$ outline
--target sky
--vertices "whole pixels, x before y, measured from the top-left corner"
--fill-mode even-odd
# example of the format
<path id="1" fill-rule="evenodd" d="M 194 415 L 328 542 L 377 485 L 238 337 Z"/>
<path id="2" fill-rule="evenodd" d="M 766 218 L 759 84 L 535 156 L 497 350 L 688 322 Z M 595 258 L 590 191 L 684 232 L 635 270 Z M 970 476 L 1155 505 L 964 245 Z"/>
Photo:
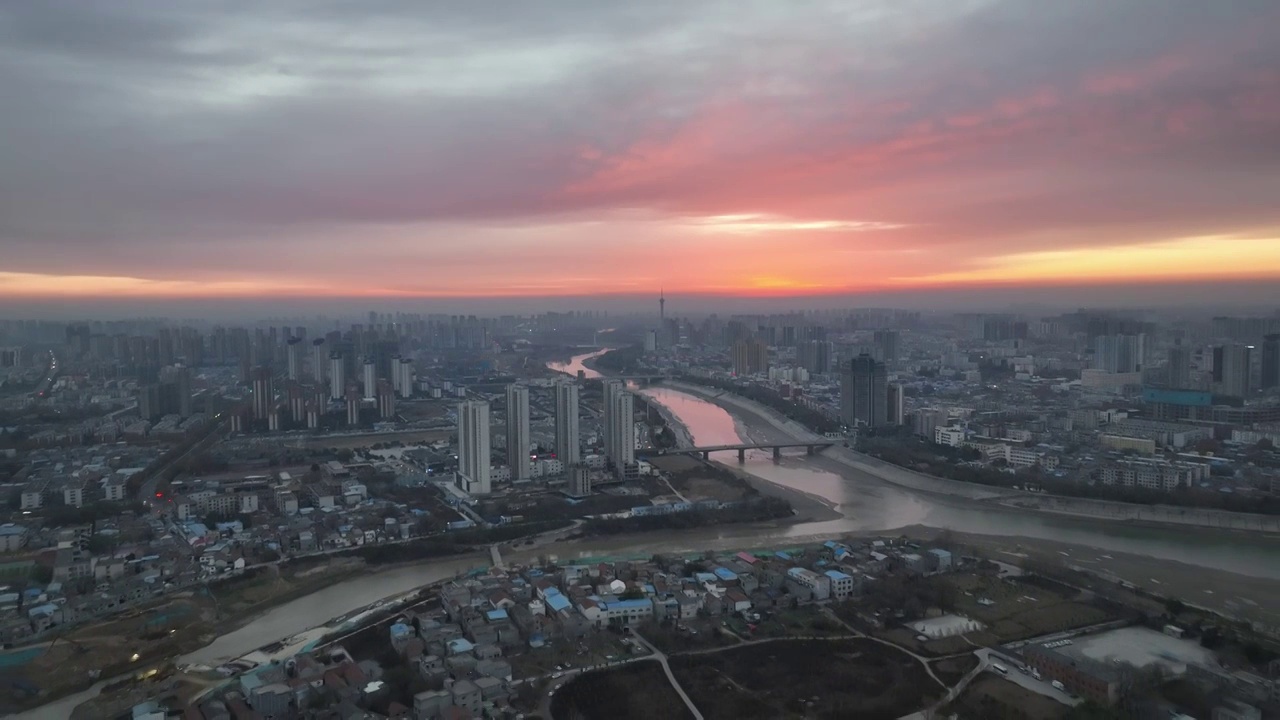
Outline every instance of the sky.
<path id="1" fill-rule="evenodd" d="M 999 0 L 721 1 L 493 0 L 481 3 L 284 1 L 189 3 L 0 0 L 0 302 L 76 303 L 246 298 L 389 300 L 608 296 L 765 297 L 952 295 L 1039 298 L 1067 286 L 1100 301 L 1124 297 L 1136 288 L 1210 288 L 1280 302 L 1280 11 L 1275 0 L 1111 0 L 1089 3 Z"/>

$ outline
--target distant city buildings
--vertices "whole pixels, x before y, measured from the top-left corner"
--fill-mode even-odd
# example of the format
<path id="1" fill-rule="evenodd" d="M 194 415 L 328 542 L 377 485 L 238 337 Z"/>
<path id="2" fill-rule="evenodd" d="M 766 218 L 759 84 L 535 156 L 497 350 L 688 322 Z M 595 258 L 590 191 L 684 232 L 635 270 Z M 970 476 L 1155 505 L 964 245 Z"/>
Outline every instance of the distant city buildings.
<path id="1" fill-rule="evenodd" d="M 899 333 L 895 330 L 876 330 L 873 335 L 873 340 L 880 353 L 880 357 L 883 362 L 892 363 L 898 359 L 899 355 Z"/>
<path id="2" fill-rule="evenodd" d="M 1226 397 L 1245 398 L 1249 396 L 1251 391 L 1250 375 L 1253 346 L 1238 343 L 1218 346 L 1213 349 L 1213 378 L 1216 392 Z"/>
<path id="3" fill-rule="evenodd" d="M 1261 389 L 1266 390 L 1280 387 L 1280 334 L 1269 334 L 1264 337 L 1261 349 Z"/>
<path id="4" fill-rule="evenodd" d="M 732 359 L 734 374 L 740 376 L 746 376 L 766 372 L 769 366 L 768 355 L 768 345 L 763 341 L 757 338 L 747 338 L 734 343 Z"/>
<path id="5" fill-rule="evenodd" d="M 1187 389 L 1192 388 L 1191 348 L 1178 341 L 1169 350 L 1166 368 L 1166 378 L 1168 386 L 1172 388 Z"/>
<path id="6" fill-rule="evenodd" d="M 1145 335 L 1101 335 L 1094 338 L 1093 367 L 1104 372 L 1114 374 L 1141 373 L 1145 367 Z"/>
<path id="7" fill-rule="evenodd" d="M 878 362 L 868 354 L 862 354 L 849 361 L 841 373 L 840 394 L 841 421 L 850 426 L 879 427 L 888 424 L 888 394 L 887 371 L 883 363 Z"/>
<path id="8" fill-rule="evenodd" d="M 810 373 L 819 374 L 830 373 L 833 353 L 832 343 L 824 340 L 808 340 L 797 344 L 797 363 Z"/>

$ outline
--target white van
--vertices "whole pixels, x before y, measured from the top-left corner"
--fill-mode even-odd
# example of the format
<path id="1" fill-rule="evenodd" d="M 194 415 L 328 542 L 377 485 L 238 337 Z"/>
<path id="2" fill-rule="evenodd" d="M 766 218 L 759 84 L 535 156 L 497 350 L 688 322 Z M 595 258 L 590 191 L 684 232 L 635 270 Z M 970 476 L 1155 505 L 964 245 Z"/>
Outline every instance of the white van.
<path id="1" fill-rule="evenodd" d="M 1009 670 L 1004 666 L 998 663 L 993 663 L 992 666 L 997 672 L 1007 675 Z"/>

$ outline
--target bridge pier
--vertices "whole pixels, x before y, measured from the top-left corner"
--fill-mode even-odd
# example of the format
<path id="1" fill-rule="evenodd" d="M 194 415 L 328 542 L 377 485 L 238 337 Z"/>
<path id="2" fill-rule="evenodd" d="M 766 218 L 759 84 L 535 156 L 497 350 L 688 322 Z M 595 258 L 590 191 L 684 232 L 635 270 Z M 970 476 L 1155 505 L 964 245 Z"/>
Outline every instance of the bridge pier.
<path id="1" fill-rule="evenodd" d="M 745 455 L 746 449 L 740 449 L 736 452 L 738 453 L 738 461 L 740 464 L 745 463 Z"/>
<path id="2" fill-rule="evenodd" d="M 815 446 L 809 445 L 806 449 L 806 455 L 814 455 L 817 451 Z"/>
<path id="3" fill-rule="evenodd" d="M 775 461 L 780 459 L 782 454 L 780 447 L 776 446 L 772 448 L 773 458 Z"/>
<path id="4" fill-rule="evenodd" d="M 703 461 L 709 461 L 710 453 L 709 451 L 704 451 L 701 453 Z"/>

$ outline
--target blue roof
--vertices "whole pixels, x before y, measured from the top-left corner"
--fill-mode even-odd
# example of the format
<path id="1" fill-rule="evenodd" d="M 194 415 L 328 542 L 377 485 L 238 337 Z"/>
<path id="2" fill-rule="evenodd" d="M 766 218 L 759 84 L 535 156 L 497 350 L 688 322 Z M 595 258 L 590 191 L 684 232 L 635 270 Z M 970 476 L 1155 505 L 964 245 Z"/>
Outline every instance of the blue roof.
<path id="1" fill-rule="evenodd" d="M 544 594 L 548 599 L 552 596 L 561 594 L 558 588 L 554 587 L 551 587 L 545 590 Z"/>
<path id="2" fill-rule="evenodd" d="M 713 573 L 699 572 L 693 575 L 698 582 L 714 582 L 717 580 L 717 576 Z"/>
<path id="3" fill-rule="evenodd" d="M 0 536 L 19 535 L 26 532 L 26 527 L 9 524 L 0 525 Z"/>
<path id="4" fill-rule="evenodd" d="M 474 644 L 464 638 L 456 638 L 448 643 L 449 650 L 455 653 L 467 652 L 475 648 Z"/>
<path id="5" fill-rule="evenodd" d="M 851 579 L 851 576 L 842 572 L 834 570 L 829 570 L 824 573 L 827 577 L 837 580 Z"/>
<path id="6" fill-rule="evenodd" d="M 780 559 L 786 560 L 790 560 L 791 556 L 787 553 L 783 551 L 775 551 L 775 556 Z"/>
<path id="7" fill-rule="evenodd" d="M 732 571 L 723 567 L 718 566 L 713 569 L 713 573 L 719 578 L 727 581 L 736 580 L 738 576 Z"/>
<path id="8" fill-rule="evenodd" d="M 412 633 L 412 628 L 406 624 L 400 623 L 396 623 L 390 626 L 390 633 L 392 637 L 401 637 Z"/>
<path id="9" fill-rule="evenodd" d="M 929 549 L 928 552 L 940 558 L 947 557 L 951 557 L 951 553 L 949 551 L 942 549 Z"/>
<path id="10" fill-rule="evenodd" d="M 509 617 L 507 611 L 504 609 L 494 609 L 486 613 L 487 619 L 491 621 L 506 619 Z"/>
<path id="11" fill-rule="evenodd" d="M 558 593 L 553 595 L 549 594 L 546 599 L 548 607 L 558 612 L 569 609 L 572 606 L 570 600 L 566 597 Z"/>

